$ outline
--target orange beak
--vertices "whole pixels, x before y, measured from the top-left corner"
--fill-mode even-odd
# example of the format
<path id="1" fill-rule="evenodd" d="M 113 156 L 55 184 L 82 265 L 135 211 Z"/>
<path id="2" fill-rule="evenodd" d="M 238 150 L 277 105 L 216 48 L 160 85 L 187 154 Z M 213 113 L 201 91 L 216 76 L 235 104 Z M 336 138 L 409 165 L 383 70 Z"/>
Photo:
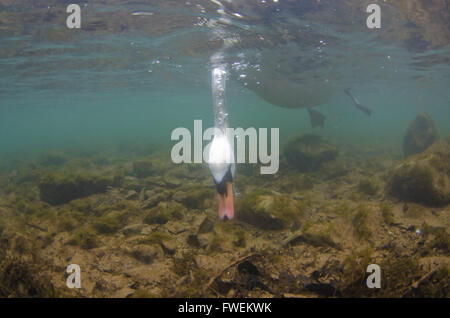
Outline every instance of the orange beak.
<path id="1" fill-rule="evenodd" d="M 225 217 L 230 220 L 234 217 L 234 210 L 233 193 L 233 189 L 232 182 L 228 181 L 226 183 L 226 193 L 223 194 L 219 194 L 219 216 L 221 220 L 225 219 Z"/>

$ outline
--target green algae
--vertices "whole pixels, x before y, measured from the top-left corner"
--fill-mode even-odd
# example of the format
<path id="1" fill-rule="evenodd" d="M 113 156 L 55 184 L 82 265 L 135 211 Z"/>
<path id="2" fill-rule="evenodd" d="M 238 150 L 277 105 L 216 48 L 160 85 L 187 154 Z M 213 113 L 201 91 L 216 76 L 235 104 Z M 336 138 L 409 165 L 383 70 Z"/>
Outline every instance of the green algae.
<path id="1" fill-rule="evenodd" d="M 436 253 L 433 253 L 435 249 L 440 250 L 446 255 L 450 255 L 450 236 L 447 232 L 445 228 L 443 227 L 432 226 L 425 222 L 423 222 L 421 230 L 424 236 L 428 241 L 423 250 L 422 251 L 422 255 L 432 255 Z"/>
<path id="2" fill-rule="evenodd" d="M 55 238 L 56 234 L 57 233 L 53 232 L 45 235 L 42 239 L 42 243 L 41 247 L 44 248 L 45 248 L 53 243 Z"/>
<path id="3" fill-rule="evenodd" d="M 365 179 L 361 179 L 358 185 L 358 190 L 363 193 L 367 195 L 372 196 L 377 194 L 380 188 L 380 186 L 379 181 L 374 178 L 363 178 Z"/>
<path id="4" fill-rule="evenodd" d="M 166 224 L 169 220 L 169 214 L 166 210 L 160 211 L 162 210 L 151 210 L 145 215 L 143 219 L 143 223 L 150 224 L 150 225 L 155 224 Z"/>
<path id="5" fill-rule="evenodd" d="M 57 212 L 56 221 L 56 228 L 57 232 L 70 232 L 86 221 L 86 215 L 80 212 L 72 210 L 67 210 L 63 209 L 65 210 L 60 210 Z"/>
<path id="6" fill-rule="evenodd" d="M 426 298 L 450 298 L 450 291 L 448 287 L 450 283 L 450 269 L 446 266 L 440 266 L 419 283 L 415 283 L 415 288 L 410 289 L 408 293 L 405 294 L 405 297 Z"/>
<path id="7" fill-rule="evenodd" d="M 404 257 L 400 258 L 394 257 L 388 257 L 382 260 L 374 260 L 373 255 L 373 251 L 369 248 L 353 253 L 344 260 L 343 269 L 343 275 L 344 279 L 341 283 L 342 297 L 402 297 L 413 282 L 419 279 L 423 273 L 416 258 L 412 257 Z M 367 274 L 366 271 L 368 265 L 373 263 L 378 264 L 382 270 L 381 283 L 381 289 L 368 289 L 366 283 Z"/>
<path id="8" fill-rule="evenodd" d="M 444 206 L 450 202 L 450 159 L 450 144 L 444 141 L 436 142 L 424 153 L 408 158 L 402 163 L 398 165 L 391 171 L 387 189 L 390 194 L 403 200 L 414 202 L 437 207 Z"/>
<path id="9" fill-rule="evenodd" d="M 155 231 L 157 232 L 153 232 L 145 237 L 142 241 L 142 243 L 157 244 L 161 244 L 165 241 L 170 240 L 171 238 L 169 235 L 159 231 Z"/>
<path id="10" fill-rule="evenodd" d="M 233 244 L 238 247 L 246 247 L 247 243 L 247 235 L 246 231 L 242 229 L 237 229 L 239 230 L 235 230 Z"/>
<path id="11" fill-rule="evenodd" d="M 160 202 L 157 207 L 152 208 L 145 214 L 143 219 L 143 223 L 150 224 L 165 224 L 172 220 L 180 220 L 183 218 L 186 208 L 182 205 L 178 203 L 174 202 Z"/>
<path id="12" fill-rule="evenodd" d="M 215 234 L 212 239 L 207 248 L 207 254 L 211 254 L 213 253 L 222 251 L 222 244 L 224 240 L 223 236 L 219 235 L 220 234 Z"/>
<path id="13" fill-rule="evenodd" d="M 84 249 L 88 250 L 94 248 L 96 248 L 99 244 L 99 239 L 96 233 L 90 229 L 81 228 L 76 231 L 75 232 L 71 240 L 67 243 L 70 245 L 76 245 Z"/>
<path id="14" fill-rule="evenodd" d="M 380 208 L 384 222 L 388 225 L 391 225 L 395 223 L 394 218 L 394 216 L 392 208 L 388 203 L 384 203 L 380 205 Z"/>
<path id="15" fill-rule="evenodd" d="M 92 226 L 98 233 L 105 234 L 111 234 L 116 232 L 122 228 L 126 224 L 127 216 L 122 212 L 112 211 L 114 212 L 109 213 L 98 218 L 93 222 Z"/>
<path id="16" fill-rule="evenodd" d="M 88 197 L 84 198 L 83 198 L 72 200 L 69 204 L 71 209 L 81 212 L 85 214 L 89 214 L 93 209 L 92 203 L 92 199 Z"/>
<path id="17" fill-rule="evenodd" d="M 213 189 L 205 188 L 201 188 L 199 189 L 194 189 L 187 192 L 185 194 L 181 201 L 182 204 L 189 209 L 199 209 L 203 207 L 204 207 L 204 203 L 206 199 L 211 198 L 215 195 L 215 191 Z"/>
<path id="18" fill-rule="evenodd" d="M 159 296 L 148 291 L 143 288 L 138 288 L 135 293 L 130 297 L 134 298 L 158 298 Z"/>
<path id="19" fill-rule="evenodd" d="M 8 256 L 0 265 L 0 297 L 28 297 L 49 298 L 58 297 L 60 294 L 51 282 L 51 279 L 46 275 L 41 273 L 43 269 L 41 265 L 34 262 L 31 262 L 23 258 L 14 256 Z"/>
<path id="20" fill-rule="evenodd" d="M 352 222 L 354 229 L 354 231 L 359 240 L 368 240 L 370 237 L 371 233 L 368 226 L 368 207 L 362 204 L 358 207 L 355 217 L 354 217 Z"/>
<path id="21" fill-rule="evenodd" d="M 350 217 L 353 211 L 352 209 L 349 201 L 345 200 L 338 203 L 334 206 L 333 211 L 336 214 L 346 219 Z"/>

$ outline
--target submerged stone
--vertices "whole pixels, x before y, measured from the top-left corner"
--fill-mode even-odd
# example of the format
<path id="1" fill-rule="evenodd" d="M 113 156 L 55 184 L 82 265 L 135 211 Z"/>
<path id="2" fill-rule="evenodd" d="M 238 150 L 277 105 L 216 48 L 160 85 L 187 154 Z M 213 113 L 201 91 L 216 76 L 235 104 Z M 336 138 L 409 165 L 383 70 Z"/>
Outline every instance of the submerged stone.
<path id="1" fill-rule="evenodd" d="M 215 193 L 216 192 L 212 189 L 206 188 L 194 188 L 185 192 L 181 198 L 180 197 L 180 202 L 185 206 L 190 209 L 199 209 L 204 207 L 205 200 L 214 197 Z"/>
<path id="2" fill-rule="evenodd" d="M 208 233 L 212 231 L 214 227 L 214 223 L 212 219 L 207 216 L 206 216 L 200 225 L 198 229 L 197 234 L 201 234 Z"/>
<path id="3" fill-rule="evenodd" d="M 363 193 L 367 195 L 372 195 L 370 196 L 376 195 L 380 188 L 379 182 L 374 178 L 364 178 L 362 179 L 361 179 L 358 185 L 358 190 Z"/>
<path id="4" fill-rule="evenodd" d="M 423 152 L 435 142 L 439 139 L 439 134 L 431 117 L 427 113 L 423 113 L 415 117 L 415 118 L 411 123 L 404 137 L 403 144 L 403 152 L 406 157 Z"/>
<path id="5" fill-rule="evenodd" d="M 238 202 L 237 211 L 238 218 L 248 223 L 265 230 L 280 230 L 290 227 L 301 214 L 301 208 L 299 203 L 288 196 L 267 193 L 259 191 L 256 191 L 246 195 Z"/>
<path id="6" fill-rule="evenodd" d="M 331 247 L 337 249 L 341 249 L 340 245 L 333 241 L 333 239 L 328 235 L 321 234 L 317 233 L 304 233 L 300 229 L 286 238 L 282 243 L 283 246 L 295 245 L 299 243 L 305 243 L 315 247 Z"/>
<path id="7" fill-rule="evenodd" d="M 136 176 L 140 178 L 143 178 L 151 176 L 155 174 L 155 168 L 151 160 L 147 159 L 139 159 L 133 162 L 133 171 Z"/>
<path id="8" fill-rule="evenodd" d="M 41 178 L 39 184 L 40 196 L 41 200 L 53 205 L 68 203 L 72 200 L 82 198 L 91 195 L 106 192 L 108 186 L 113 185 L 113 179 L 103 176 L 88 174 L 76 174 L 54 173 L 49 173 Z"/>
<path id="9" fill-rule="evenodd" d="M 162 256 L 162 252 L 160 247 L 156 246 L 143 245 L 139 245 L 135 247 L 130 251 L 130 255 L 132 256 L 139 261 L 145 264 L 151 264 L 160 257 Z"/>
<path id="10" fill-rule="evenodd" d="M 395 167 L 391 171 L 387 189 L 390 194 L 403 200 L 421 203 L 431 206 L 443 206 L 450 203 L 450 143 L 443 141 L 435 143 L 427 150 L 423 153 L 410 157 Z"/>
<path id="11" fill-rule="evenodd" d="M 310 134 L 306 134 L 288 142 L 284 148 L 284 152 L 287 162 L 292 166 L 303 172 L 310 172 L 319 170 L 322 164 L 335 159 L 338 154 L 336 147 L 319 136 Z"/>
<path id="12" fill-rule="evenodd" d="M 144 217 L 143 222 L 147 224 L 161 224 L 159 225 L 165 224 L 171 220 L 178 220 L 182 219 L 185 213 L 186 209 L 184 206 L 179 203 L 175 202 L 160 202 L 157 206 L 150 209 Z"/>

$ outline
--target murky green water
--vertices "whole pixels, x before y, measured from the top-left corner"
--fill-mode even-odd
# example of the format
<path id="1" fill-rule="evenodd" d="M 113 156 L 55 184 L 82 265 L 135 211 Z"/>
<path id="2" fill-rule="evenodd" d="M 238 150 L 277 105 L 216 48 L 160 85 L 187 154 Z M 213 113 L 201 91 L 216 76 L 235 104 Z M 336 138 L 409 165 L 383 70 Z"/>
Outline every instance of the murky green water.
<path id="1" fill-rule="evenodd" d="M 245 87 L 238 78 L 257 64 L 274 72 L 273 67 L 280 67 L 279 77 L 309 81 L 329 81 L 334 93 L 327 101 L 318 107 L 327 117 L 326 127 L 320 132 L 337 139 L 354 141 L 355 134 L 362 143 L 401 137 L 408 123 L 417 113 L 425 111 L 430 113 L 443 133 L 448 133 L 449 102 L 448 87 L 448 30 L 443 25 L 440 33 L 432 33 L 436 26 L 424 24 L 419 18 L 408 23 L 405 16 L 408 12 L 391 4 L 382 4 L 382 29 L 369 30 L 364 20 L 368 15 L 355 4 L 315 4 L 311 1 L 301 2 L 243 1 L 225 2 L 229 24 L 211 23 L 220 18 L 217 5 L 210 1 L 181 2 L 173 1 L 128 4 L 122 1 L 86 2 L 82 9 L 82 28 L 69 30 L 65 25 L 65 5 L 57 2 L 38 2 L 32 5 L 25 3 L 6 4 L 2 6 L 1 55 L 1 142 L 2 154 L 66 147 L 70 144 L 99 146 L 127 140 L 168 141 L 168 132 L 179 126 L 190 127 L 194 118 L 212 123 L 210 88 L 210 58 L 221 46 L 214 28 L 223 28 L 223 36 L 236 42 L 225 52 L 230 68 L 227 96 L 232 126 L 280 127 L 283 136 L 309 131 L 309 121 L 304 109 L 288 110 L 271 106 Z M 350 87 L 362 103 L 373 109 L 374 115 L 368 118 L 354 109 L 351 101 L 341 90 Z M 434 12 L 424 11 L 425 20 L 433 18 Z M 142 12 L 152 15 L 132 15 Z"/>

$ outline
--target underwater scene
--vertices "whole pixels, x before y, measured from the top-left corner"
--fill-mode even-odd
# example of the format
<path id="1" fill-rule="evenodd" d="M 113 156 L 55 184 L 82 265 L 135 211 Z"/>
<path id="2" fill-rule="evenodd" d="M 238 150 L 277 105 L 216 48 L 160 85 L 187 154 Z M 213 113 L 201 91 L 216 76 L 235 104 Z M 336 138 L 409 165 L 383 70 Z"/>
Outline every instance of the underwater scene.
<path id="1" fill-rule="evenodd" d="M 0 297 L 227 298 L 421 297 L 446 298 L 450 297 L 450 3 L 443 0 L 53 0 L 0 0 Z"/>

